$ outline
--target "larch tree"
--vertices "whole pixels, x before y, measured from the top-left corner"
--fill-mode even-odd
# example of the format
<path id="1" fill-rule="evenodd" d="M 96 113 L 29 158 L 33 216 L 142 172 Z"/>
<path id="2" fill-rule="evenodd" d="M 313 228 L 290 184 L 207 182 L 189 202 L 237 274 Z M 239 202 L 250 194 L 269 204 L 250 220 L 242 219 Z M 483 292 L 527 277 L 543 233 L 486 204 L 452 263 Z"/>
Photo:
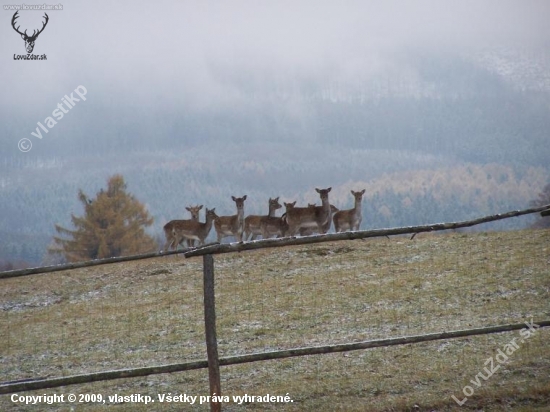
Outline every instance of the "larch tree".
<path id="1" fill-rule="evenodd" d="M 63 255 L 66 261 L 71 262 L 94 259 L 98 259 L 149 252 L 155 250 L 157 246 L 153 238 L 145 233 L 145 228 L 153 224 L 153 219 L 148 213 L 144 205 L 137 200 L 134 196 L 128 193 L 126 185 L 121 175 L 114 175 L 108 179 L 107 190 L 101 189 L 97 194 L 95 199 L 91 199 L 80 189 L 77 197 L 84 207 L 84 215 L 79 217 L 72 214 L 71 219 L 74 229 L 68 229 L 55 224 L 55 230 L 64 237 L 54 236 L 54 246 L 49 249 L 50 253 Z"/>

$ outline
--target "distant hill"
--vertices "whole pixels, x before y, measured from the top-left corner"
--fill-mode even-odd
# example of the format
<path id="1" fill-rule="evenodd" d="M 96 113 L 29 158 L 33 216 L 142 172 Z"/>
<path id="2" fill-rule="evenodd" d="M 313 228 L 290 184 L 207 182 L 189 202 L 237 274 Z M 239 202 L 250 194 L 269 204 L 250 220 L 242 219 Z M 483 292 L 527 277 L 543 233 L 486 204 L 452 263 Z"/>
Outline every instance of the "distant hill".
<path id="1" fill-rule="evenodd" d="M 245 213 L 264 213 L 269 196 L 306 203 L 317 200 L 313 188 L 333 186 L 333 203 L 339 207 L 351 207 L 350 189 L 366 188 L 364 226 L 370 228 L 464 219 L 528 206 L 550 179 L 550 87 L 547 51 L 523 52 L 507 49 L 484 51 L 474 55 L 453 53 L 404 55 L 394 60 L 390 70 L 367 80 L 360 78 L 355 82 L 316 82 L 306 79 L 282 77 L 278 83 L 265 84 L 255 78 L 245 83 L 246 73 L 234 81 L 237 94 L 233 103 L 199 109 L 167 95 L 167 102 L 142 106 L 130 102 L 114 107 L 88 101 L 86 107 L 33 145 L 31 153 L 21 153 L 15 147 L 23 129 L 31 131 L 37 120 L 23 112 L 16 123 L 0 112 L 0 144 L 13 149 L 4 153 L 0 165 L 0 232 L 5 235 L 0 245 L 0 258 L 38 262 L 54 232 L 54 224 L 69 225 L 71 213 L 81 214 L 76 198 L 79 187 L 91 195 L 104 186 L 108 176 L 119 172 L 125 177 L 130 192 L 146 205 L 155 219 L 153 234 L 158 235 L 167 219 L 186 218 L 185 205 L 204 204 L 223 214 L 234 213 L 230 196 L 248 194 Z M 516 228 L 526 224 L 523 219 L 504 224 L 498 228 Z"/>

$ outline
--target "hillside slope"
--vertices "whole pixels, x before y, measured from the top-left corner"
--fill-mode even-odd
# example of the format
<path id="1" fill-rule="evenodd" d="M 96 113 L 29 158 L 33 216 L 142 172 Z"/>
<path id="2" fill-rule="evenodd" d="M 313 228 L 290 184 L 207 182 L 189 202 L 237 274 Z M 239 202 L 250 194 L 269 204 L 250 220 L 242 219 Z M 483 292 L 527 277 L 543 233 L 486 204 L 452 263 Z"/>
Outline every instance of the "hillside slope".
<path id="1" fill-rule="evenodd" d="M 404 237 L 281 248 L 215 256 L 218 339 L 221 357 L 270 350 L 340 343 L 546 319 L 550 318 L 550 234 L 549 230 L 465 234 L 419 235 L 412 241 Z M 0 289 L 3 318 L 0 328 L 0 374 L 4 380 L 67 375 L 105 370 L 175 363 L 205 358 L 202 305 L 202 260 L 169 257 L 4 280 Z M 550 395 L 548 344 L 549 329 L 539 329 L 528 338 L 514 332 L 381 349 L 263 362 L 222 368 L 222 392 L 228 395 L 289 394 L 294 402 L 286 405 L 228 404 L 223 410 L 313 410 L 383 411 L 548 410 Z M 50 393 L 146 394 L 156 397 L 158 393 L 205 395 L 208 389 L 206 369 L 190 372 L 94 383 L 44 391 Z M 487 365 L 486 361 L 514 338 L 520 346 L 491 378 L 482 381 L 462 408 L 451 397 L 463 398 L 462 389 Z M 116 405 L 118 411 L 181 410 L 181 404 L 125 404 Z M 0 409 L 7 410 L 13 406 L 7 396 L 0 396 Z M 103 406 L 86 403 L 77 406 L 82 410 L 103 410 Z M 33 406 L 19 405 L 18 411 L 35 410 Z M 58 410 L 58 406 L 45 407 L 41 410 Z"/>

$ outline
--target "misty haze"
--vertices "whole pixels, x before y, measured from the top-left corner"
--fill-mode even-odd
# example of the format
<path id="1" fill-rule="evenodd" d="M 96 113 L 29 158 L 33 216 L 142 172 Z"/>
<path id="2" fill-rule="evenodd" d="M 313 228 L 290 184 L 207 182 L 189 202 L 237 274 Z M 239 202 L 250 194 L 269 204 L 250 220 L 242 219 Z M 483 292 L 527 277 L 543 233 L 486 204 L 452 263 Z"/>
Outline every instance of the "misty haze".
<path id="1" fill-rule="evenodd" d="M 0 94 L 0 260 L 38 265 L 45 260 L 57 225 L 71 228 L 71 214 L 81 216 L 84 210 L 78 199 L 79 189 L 93 198 L 114 174 L 123 175 L 129 192 L 145 205 L 154 222 L 146 231 L 163 244 L 163 225 L 172 219 L 189 219 L 185 206 L 202 204 L 222 215 L 236 213 L 231 196 L 247 196 L 245 214 L 266 214 L 269 197 L 303 206 L 320 201 L 315 188 L 332 187 L 331 203 L 342 210 L 354 206 L 350 190 L 365 190 L 361 230 L 461 220 L 528 207 L 550 180 L 550 32 L 547 28 L 550 2 L 524 1 L 346 1 L 114 2 L 63 4 L 63 10 L 48 10 L 49 21 L 35 41 L 33 54 L 47 56 L 46 60 L 17 60 L 13 56 L 25 54 L 25 43 L 11 25 L 14 11 L 3 1 L 0 52 L 2 56 Z M 31 32 L 44 24 L 44 11 L 20 11 L 17 24 Z M 516 229 L 530 226 L 532 217 L 493 224 L 492 229 Z M 24 153 L 17 144 L 26 137 L 33 147 Z M 85 100 L 74 93 L 79 86 L 86 90 Z"/>

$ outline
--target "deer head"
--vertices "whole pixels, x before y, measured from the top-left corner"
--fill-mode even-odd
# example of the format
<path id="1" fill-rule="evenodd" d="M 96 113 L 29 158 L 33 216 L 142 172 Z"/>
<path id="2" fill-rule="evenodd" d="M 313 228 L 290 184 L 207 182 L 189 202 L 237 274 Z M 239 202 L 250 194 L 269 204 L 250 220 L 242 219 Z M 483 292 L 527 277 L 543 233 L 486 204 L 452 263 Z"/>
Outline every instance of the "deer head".
<path id="1" fill-rule="evenodd" d="M 282 206 L 279 202 L 279 197 L 273 199 L 269 198 L 269 209 L 277 210 L 278 209 L 282 208 Z"/>
<path id="2" fill-rule="evenodd" d="M 351 189 L 351 193 L 354 197 L 356 202 L 361 202 L 363 196 L 366 190 L 364 188 L 362 191 L 356 192 L 352 190 Z"/>
<path id="3" fill-rule="evenodd" d="M 215 208 L 210 209 L 206 208 L 206 221 L 212 221 L 218 218 L 219 217 L 215 212 Z"/>
<path id="4" fill-rule="evenodd" d="M 320 189 L 316 188 L 315 190 L 320 194 L 321 202 L 322 200 L 323 204 L 327 201 L 329 196 L 328 194 L 331 190 L 331 187 L 330 187 L 326 189 Z"/>
<path id="5" fill-rule="evenodd" d="M 232 196 L 232 200 L 236 203 L 237 210 L 239 211 L 243 211 L 244 209 L 244 202 L 247 198 L 247 196 L 245 195 L 241 198 L 237 198 L 234 196 Z"/>
<path id="6" fill-rule="evenodd" d="M 24 32 L 19 31 L 19 26 L 15 28 L 16 20 L 18 17 L 18 11 L 12 16 L 12 26 L 17 33 L 19 33 L 25 42 L 25 46 L 28 53 L 32 53 L 36 39 L 46 26 L 49 20 L 48 16 L 45 12 L 45 21 L 42 27 L 38 32 L 34 30 L 32 35 L 30 36 L 27 35 L 27 30 Z"/>
<path id="7" fill-rule="evenodd" d="M 199 215 L 201 208 L 202 210 L 203 205 L 198 205 L 196 206 L 192 206 L 186 207 L 186 210 L 190 212 L 191 214 L 192 219 L 190 220 L 199 221 Z"/>
<path id="8" fill-rule="evenodd" d="M 288 202 L 290 203 L 284 202 L 283 201 L 286 211 L 287 212 L 295 207 L 296 203 L 296 201 L 292 202 Z"/>

